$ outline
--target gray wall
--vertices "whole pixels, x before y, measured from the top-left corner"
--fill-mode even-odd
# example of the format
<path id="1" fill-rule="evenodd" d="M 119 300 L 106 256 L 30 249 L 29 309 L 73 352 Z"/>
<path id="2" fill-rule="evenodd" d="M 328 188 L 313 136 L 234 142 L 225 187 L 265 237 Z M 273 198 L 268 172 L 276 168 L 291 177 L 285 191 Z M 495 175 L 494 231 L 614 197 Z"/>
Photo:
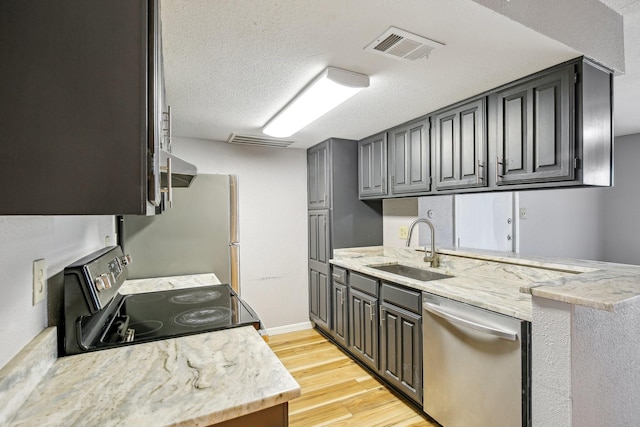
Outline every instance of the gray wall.
<path id="1" fill-rule="evenodd" d="M 640 264 L 640 134 L 634 134 L 615 138 L 615 154 L 614 187 L 605 190 L 603 199 L 604 213 L 603 243 L 604 249 L 603 257 L 604 261 L 634 264 Z"/>

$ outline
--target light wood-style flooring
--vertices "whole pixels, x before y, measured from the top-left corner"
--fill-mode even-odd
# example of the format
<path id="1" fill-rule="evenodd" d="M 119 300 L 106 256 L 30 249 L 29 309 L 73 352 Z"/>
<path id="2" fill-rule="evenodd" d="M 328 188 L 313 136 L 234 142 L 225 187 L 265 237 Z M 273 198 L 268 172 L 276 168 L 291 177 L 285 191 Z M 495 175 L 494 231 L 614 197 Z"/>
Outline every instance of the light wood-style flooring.
<path id="1" fill-rule="evenodd" d="M 406 403 L 390 391 L 380 382 L 314 329 L 300 331 L 269 337 L 269 345 L 303 389 L 300 397 L 289 402 L 289 422 L 291 427 L 330 426 L 354 426 L 363 427 L 386 426 L 419 426 L 438 427 L 436 423 L 431 423 L 424 418 L 419 411 Z"/>

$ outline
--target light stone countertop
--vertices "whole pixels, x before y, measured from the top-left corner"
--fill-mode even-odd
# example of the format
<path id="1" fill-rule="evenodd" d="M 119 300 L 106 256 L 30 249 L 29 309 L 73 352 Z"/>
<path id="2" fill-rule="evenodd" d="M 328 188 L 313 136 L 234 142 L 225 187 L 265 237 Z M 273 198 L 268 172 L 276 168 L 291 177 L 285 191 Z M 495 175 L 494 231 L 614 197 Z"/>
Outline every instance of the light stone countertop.
<path id="1" fill-rule="evenodd" d="M 584 260 L 556 259 L 541 257 L 524 257 L 517 254 L 469 249 L 437 249 L 440 256 L 440 267 L 431 270 L 455 276 L 451 278 L 425 282 L 400 276 L 375 269 L 370 266 L 398 263 L 421 268 L 432 269 L 423 260 L 424 253 L 413 248 L 378 247 L 336 249 L 331 263 L 335 265 L 413 288 L 467 303 L 499 313 L 530 321 L 532 316 L 531 295 L 554 300 L 610 311 L 628 304 L 640 302 L 640 267 L 636 266 Z"/>
<path id="2" fill-rule="evenodd" d="M 253 327 L 242 327 L 128 346 L 60 358 L 53 365 L 19 410 L 11 425 L 16 426 L 53 425 L 111 426 L 203 426 L 231 419 L 286 402 L 300 395 L 300 387 Z"/>
<path id="3" fill-rule="evenodd" d="M 138 293 L 176 289 L 184 289 L 188 288 L 212 285 L 217 285 L 222 283 L 214 273 L 199 274 L 175 276 L 170 276 L 154 278 L 134 279 L 127 279 L 119 290 L 120 294 L 134 294 Z"/>
<path id="4" fill-rule="evenodd" d="M 118 425 L 163 426 L 203 426 L 231 419 L 287 402 L 301 395 L 301 388 L 255 329 L 247 326 L 133 345 L 57 358 L 57 336 L 55 327 L 45 329 L 0 371 L 0 425 L 23 426 L 50 425 L 114 426 Z M 214 273 L 205 274 L 129 280 L 124 283 L 119 292 L 126 294 L 221 284 Z"/>

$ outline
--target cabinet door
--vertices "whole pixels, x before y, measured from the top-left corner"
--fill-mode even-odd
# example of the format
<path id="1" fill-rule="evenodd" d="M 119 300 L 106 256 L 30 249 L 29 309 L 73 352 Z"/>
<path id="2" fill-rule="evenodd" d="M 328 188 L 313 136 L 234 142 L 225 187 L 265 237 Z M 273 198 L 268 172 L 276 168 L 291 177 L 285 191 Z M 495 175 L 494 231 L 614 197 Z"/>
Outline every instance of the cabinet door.
<path id="1" fill-rule="evenodd" d="M 415 314 L 401 308 L 382 302 L 380 312 L 381 319 L 380 340 L 380 370 L 384 378 L 397 387 L 418 403 L 422 403 L 422 362 L 421 353 L 422 349 L 421 336 L 421 316 Z"/>
<path id="2" fill-rule="evenodd" d="M 350 349 L 353 354 L 375 370 L 378 370 L 378 329 L 377 298 L 368 295 L 349 288 L 349 329 Z"/>
<path id="3" fill-rule="evenodd" d="M 329 266 L 328 261 L 330 257 L 329 235 L 328 210 L 309 211 L 309 302 L 310 318 L 326 330 L 329 326 L 330 300 L 331 294 L 329 290 L 330 282 L 328 278 Z"/>
<path id="4" fill-rule="evenodd" d="M 155 208 L 149 199 L 157 203 L 157 194 L 149 195 L 149 184 L 154 188 L 157 182 L 148 176 L 161 173 L 153 167 L 147 144 L 153 145 L 159 108 L 153 86 L 161 76 L 154 68 L 157 64 L 159 49 L 154 43 L 159 37 L 157 0 L 153 1 L 92 2 L 90 6 L 85 2 L 1 2 L 0 11 L 1 44 L 0 65 L 0 127 L 5 148 L 0 159 L 3 189 L 0 215 L 112 215 L 153 213 Z"/>
<path id="5" fill-rule="evenodd" d="M 422 119 L 408 125 L 404 125 L 389 132 L 390 144 L 390 165 L 391 193 L 395 194 L 400 193 L 423 192 L 430 191 L 431 181 L 430 166 L 431 160 L 429 138 L 429 120 Z"/>
<path id="6" fill-rule="evenodd" d="M 348 347 L 348 332 L 347 291 L 347 287 L 344 285 L 334 281 L 333 283 L 332 314 L 332 327 L 333 335 L 337 342 L 345 347 Z"/>
<path id="7" fill-rule="evenodd" d="M 434 117 L 435 124 L 434 135 L 436 150 L 436 165 L 437 169 L 436 188 L 440 190 L 448 189 L 487 186 L 486 169 L 487 138 L 486 113 L 486 99 L 482 98 L 438 113 Z"/>
<path id="8" fill-rule="evenodd" d="M 499 185 L 516 183 L 570 180 L 574 178 L 574 120 L 572 109 L 574 102 L 574 73 L 572 65 L 552 73 L 537 77 L 530 81 L 504 90 L 497 93 L 497 160 L 496 183 Z"/>
<path id="9" fill-rule="evenodd" d="M 325 142 L 309 149 L 307 153 L 308 185 L 308 209 L 328 209 L 330 206 L 330 190 L 329 157 L 329 144 Z"/>
<path id="10" fill-rule="evenodd" d="M 384 132 L 360 141 L 358 143 L 359 193 L 360 198 L 376 198 L 387 195 L 387 134 Z"/>

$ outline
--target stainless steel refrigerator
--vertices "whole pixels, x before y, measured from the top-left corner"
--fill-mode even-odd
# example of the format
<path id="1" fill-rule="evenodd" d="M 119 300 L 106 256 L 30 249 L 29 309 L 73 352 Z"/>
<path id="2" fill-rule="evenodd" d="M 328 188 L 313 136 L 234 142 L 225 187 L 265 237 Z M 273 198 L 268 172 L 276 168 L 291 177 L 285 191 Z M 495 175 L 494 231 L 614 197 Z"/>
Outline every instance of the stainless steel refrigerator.
<path id="1" fill-rule="evenodd" d="M 189 188 L 174 189 L 172 208 L 165 210 L 162 214 L 150 217 L 125 215 L 119 218 L 119 242 L 123 247 L 124 251 L 132 256 L 133 261 L 129 268 L 129 278 L 160 277 L 204 273 L 215 273 L 221 282 L 230 284 L 235 291 L 239 292 L 239 241 L 238 218 L 238 190 L 237 175 L 199 174 Z"/>

